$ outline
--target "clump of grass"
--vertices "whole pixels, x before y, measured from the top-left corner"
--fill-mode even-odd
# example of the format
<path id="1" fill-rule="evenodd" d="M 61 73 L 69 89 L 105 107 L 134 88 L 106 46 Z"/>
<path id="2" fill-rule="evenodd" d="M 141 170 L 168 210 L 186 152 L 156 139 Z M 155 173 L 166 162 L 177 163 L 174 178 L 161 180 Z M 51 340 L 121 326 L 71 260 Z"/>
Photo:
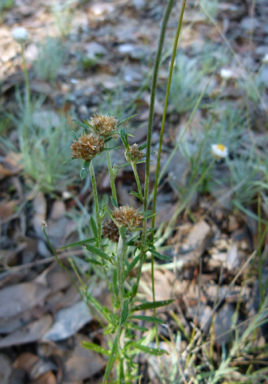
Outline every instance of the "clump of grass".
<path id="1" fill-rule="evenodd" d="M 39 44 L 38 49 L 38 54 L 37 59 L 33 62 L 33 67 L 38 78 L 50 81 L 54 81 L 57 75 L 58 71 L 62 65 L 66 54 L 65 49 L 60 39 L 47 36 L 43 42 Z"/>
<path id="2" fill-rule="evenodd" d="M 6 10 L 10 9 L 13 5 L 14 4 L 14 0 L 0 0 L 0 11 Z"/>
<path id="3" fill-rule="evenodd" d="M 2 139 L 6 149 L 18 151 L 22 154 L 22 162 L 25 176 L 29 183 L 35 182 L 42 191 L 47 192 L 64 189 L 71 181 L 76 179 L 77 167 L 73 163 L 64 164 L 68 159 L 67 153 L 70 147 L 71 142 L 70 135 L 73 125 L 69 123 L 64 116 L 53 113 L 43 108 L 43 99 L 39 99 L 35 101 L 31 101 L 26 109 L 24 102 L 18 92 L 16 94 L 18 109 L 17 116 L 12 115 L 8 115 L 11 122 L 17 127 L 18 133 L 18 149 L 7 139 Z"/>
<path id="4" fill-rule="evenodd" d="M 176 111 L 179 113 L 187 111 L 193 109 L 198 100 L 199 97 L 205 84 L 204 81 L 204 75 L 198 64 L 198 59 L 194 58 L 189 58 L 185 55 L 179 55 L 177 59 L 175 64 L 170 93 L 170 98 L 171 102 L 174 106 Z"/>

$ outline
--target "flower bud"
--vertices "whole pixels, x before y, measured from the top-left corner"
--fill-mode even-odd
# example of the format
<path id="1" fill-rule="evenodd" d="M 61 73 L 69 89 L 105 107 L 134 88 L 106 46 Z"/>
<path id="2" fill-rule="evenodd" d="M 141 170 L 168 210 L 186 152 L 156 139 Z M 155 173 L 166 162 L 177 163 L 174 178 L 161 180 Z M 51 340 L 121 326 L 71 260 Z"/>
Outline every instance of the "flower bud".
<path id="1" fill-rule="evenodd" d="M 17 27 L 19 28 L 15 28 L 12 33 L 13 37 L 14 40 L 21 44 L 27 41 L 28 37 L 28 33 L 26 29 L 22 27 Z"/>

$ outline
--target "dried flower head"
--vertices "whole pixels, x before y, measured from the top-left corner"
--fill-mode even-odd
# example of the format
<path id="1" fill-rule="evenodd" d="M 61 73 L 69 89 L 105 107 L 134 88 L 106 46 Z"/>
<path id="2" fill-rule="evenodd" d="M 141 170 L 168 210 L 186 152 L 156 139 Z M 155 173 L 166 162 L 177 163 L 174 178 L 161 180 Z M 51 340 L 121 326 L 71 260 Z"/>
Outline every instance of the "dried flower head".
<path id="1" fill-rule="evenodd" d="M 71 157 L 82 159 L 85 161 L 90 161 L 91 159 L 102 151 L 104 147 L 104 141 L 99 136 L 95 136 L 95 135 L 91 133 L 89 134 L 84 134 L 72 143 L 71 148 L 73 152 Z"/>
<path id="2" fill-rule="evenodd" d="M 90 121 L 90 125 L 94 127 L 95 133 L 96 133 L 105 137 L 112 136 L 117 129 L 118 120 L 117 120 L 112 116 L 104 115 L 100 114 L 96 114 L 96 115 L 92 117 Z"/>
<path id="3" fill-rule="evenodd" d="M 221 144 L 214 144 L 212 145 L 211 146 L 212 154 L 215 159 L 219 159 L 226 158 L 228 155 L 228 148 Z"/>
<path id="4" fill-rule="evenodd" d="M 28 35 L 28 33 L 26 29 L 22 27 L 18 27 L 14 29 L 12 33 L 13 37 L 14 40 L 21 44 L 27 41 Z"/>
<path id="5" fill-rule="evenodd" d="M 129 147 L 125 154 L 127 161 L 132 162 L 136 162 L 142 159 L 142 158 L 146 155 L 137 148 L 139 148 L 137 144 L 133 144 L 133 145 Z"/>
<path id="6" fill-rule="evenodd" d="M 104 238 L 107 238 L 113 242 L 118 242 L 119 240 L 119 230 L 115 223 L 111 220 L 110 220 L 103 224 L 102 231 L 102 236 L 103 234 Z"/>
<path id="7" fill-rule="evenodd" d="M 118 208 L 115 208 L 113 212 L 113 216 L 116 222 L 119 226 L 123 226 L 129 228 L 133 228 L 139 226 L 143 218 L 143 215 L 139 213 L 133 208 L 129 206 L 122 206 Z"/>

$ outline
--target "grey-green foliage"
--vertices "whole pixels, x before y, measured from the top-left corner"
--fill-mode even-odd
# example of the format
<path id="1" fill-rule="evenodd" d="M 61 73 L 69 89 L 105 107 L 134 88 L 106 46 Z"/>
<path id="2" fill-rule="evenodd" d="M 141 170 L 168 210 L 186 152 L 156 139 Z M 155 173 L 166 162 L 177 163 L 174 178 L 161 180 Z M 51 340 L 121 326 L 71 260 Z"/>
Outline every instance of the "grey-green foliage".
<path id="1" fill-rule="evenodd" d="M 174 68 L 170 93 L 170 98 L 171 102 L 174 106 L 177 112 L 182 112 L 187 111 L 193 109 L 206 83 L 204 79 L 204 75 L 198 64 L 198 58 L 189 58 L 183 54 L 178 54 Z"/>
<path id="2" fill-rule="evenodd" d="M 204 43 L 201 49 L 201 59 L 202 69 L 205 74 L 209 74 L 213 73 L 216 69 L 229 63 L 231 59 L 230 51 L 225 47 L 220 47 L 216 44 L 211 42 L 208 42 Z"/>
<path id="3" fill-rule="evenodd" d="M 18 116 L 10 115 L 10 119 L 16 127 L 18 132 L 19 151 L 22 155 L 22 163 L 26 178 L 29 182 L 34 181 L 43 192 L 50 192 L 56 190 L 62 190 L 73 181 L 75 181 L 78 175 L 79 164 L 73 161 L 64 164 L 71 156 L 71 147 L 72 137 L 71 132 L 73 128 L 67 121 L 65 117 L 52 111 L 46 110 L 43 106 L 43 99 L 30 103 L 28 111 L 21 98 L 17 95 L 18 111 Z M 5 148 L 9 149 L 16 150 L 10 141 L 1 139 L 1 141 Z"/>
<path id="4" fill-rule="evenodd" d="M 218 5 L 219 1 L 217 0 L 200 0 L 200 5 L 202 10 L 203 8 L 207 14 L 213 18 L 214 18 L 217 16 L 218 10 Z"/>
<path id="5" fill-rule="evenodd" d="M 60 39 L 47 36 L 43 42 L 38 45 L 38 55 L 36 60 L 33 64 L 34 69 L 38 78 L 51 81 L 55 80 L 59 69 L 62 66 L 66 52 L 64 47 Z"/>

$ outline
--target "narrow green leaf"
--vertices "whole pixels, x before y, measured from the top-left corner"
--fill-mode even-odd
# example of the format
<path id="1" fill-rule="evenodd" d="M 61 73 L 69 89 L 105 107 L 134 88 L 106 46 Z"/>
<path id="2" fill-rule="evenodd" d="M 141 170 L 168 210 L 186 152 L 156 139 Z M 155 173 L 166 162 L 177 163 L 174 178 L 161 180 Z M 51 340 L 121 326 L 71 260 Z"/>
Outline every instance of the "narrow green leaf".
<path id="1" fill-rule="evenodd" d="M 132 346 L 146 353 L 153 355 L 159 356 L 165 354 L 170 354 L 167 351 L 160 349 L 151 348 L 147 346 L 145 346 L 135 342 L 132 342 L 131 345 Z"/>
<path id="2" fill-rule="evenodd" d="M 124 145 L 127 150 L 129 149 L 129 145 L 126 131 L 124 128 L 120 130 L 120 134 L 122 141 Z"/>
<path id="3" fill-rule="evenodd" d="M 125 119 L 120 122 L 119 122 L 118 126 L 122 125 L 124 123 L 134 117 L 138 115 L 139 114 L 134 114 L 136 115 L 133 115 Z"/>
<path id="4" fill-rule="evenodd" d="M 73 121 L 83 128 L 87 130 L 89 129 L 89 126 L 88 125 L 77 120 L 73 120 Z"/>
<path id="5" fill-rule="evenodd" d="M 85 258 L 86 260 L 87 261 L 93 264 L 95 264 L 101 266 L 103 265 L 99 262 L 93 259 L 89 258 Z"/>
<path id="6" fill-rule="evenodd" d="M 70 158 L 63 163 L 64 164 L 66 164 L 76 159 L 73 157 L 72 157 Z"/>
<path id="7" fill-rule="evenodd" d="M 153 255 L 162 260 L 166 261 L 170 261 L 171 259 L 171 257 L 169 256 L 163 255 L 156 251 L 156 250 L 149 248 L 149 250 Z"/>
<path id="8" fill-rule="evenodd" d="M 113 367 L 114 363 L 115 362 L 118 348 L 118 336 L 116 336 L 114 341 L 110 355 L 108 361 L 105 372 L 103 380 L 103 384 L 107 384 L 107 381 L 110 373 Z"/>
<path id="9" fill-rule="evenodd" d="M 133 269 L 140 259 L 140 253 L 139 255 L 135 257 L 129 265 L 127 269 L 125 275 L 125 279 L 128 276 L 132 269 Z"/>
<path id="10" fill-rule="evenodd" d="M 94 343 L 90 342 L 82 341 L 81 343 L 84 348 L 100 353 L 105 355 L 110 356 L 110 352 L 106 349 Z"/>
<path id="11" fill-rule="evenodd" d="M 129 313 L 128 306 L 128 300 L 125 300 L 123 304 L 123 309 L 121 315 L 121 324 L 124 324 L 128 317 L 128 311 Z"/>
<path id="12" fill-rule="evenodd" d="M 151 316 L 144 316 L 134 315 L 136 316 L 131 316 L 130 319 L 135 319 L 145 321 L 157 323 L 164 324 L 164 320 L 163 322 L 161 319 Z"/>
<path id="13" fill-rule="evenodd" d="M 143 304 L 136 306 L 132 309 L 133 312 L 136 311 L 140 310 L 151 309 L 160 307 L 165 306 L 170 304 L 175 300 L 173 299 L 169 300 L 167 300 L 151 302 L 144 302 Z"/>
<path id="14" fill-rule="evenodd" d="M 140 151 L 144 149 L 145 147 L 146 149 L 147 143 L 146 141 L 145 143 L 141 145 L 138 149 Z"/>
<path id="15" fill-rule="evenodd" d="M 88 239 L 83 240 L 76 242 L 72 243 L 58 249 L 60 250 L 58 251 L 63 250 L 69 248 L 78 246 L 82 246 L 88 243 L 92 243 L 95 242 L 95 238 L 90 238 Z"/>
<path id="16" fill-rule="evenodd" d="M 132 323 L 131 326 L 131 328 L 135 329 L 142 332 L 147 332 L 149 329 L 145 327 L 140 326 L 136 324 Z"/>
<path id="17" fill-rule="evenodd" d="M 107 307 L 102 306 L 102 304 L 96 299 L 92 296 L 86 292 L 86 298 L 89 304 L 90 303 L 94 309 L 98 311 L 105 320 L 109 323 L 113 322 L 113 325 L 115 325 L 113 321 L 112 313 Z"/>
<path id="18" fill-rule="evenodd" d="M 151 210 L 147 210 L 143 212 L 143 216 L 146 217 L 152 214 L 154 212 Z"/>
<path id="19" fill-rule="evenodd" d="M 86 243 L 86 246 L 87 250 L 88 250 L 93 253 L 99 256 L 108 261 L 112 261 L 111 260 L 110 256 L 109 256 L 104 252 L 100 250 L 96 247 L 92 245 L 87 245 Z"/>
<path id="20" fill-rule="evenodd" d="M 116 200 L 111 196 L 111 201 L 113 206 L 117 208 L 118 208 L 118 204 Z"/>
<path id="21" fill-rule="evenodd" d="M 89 167 L 90 161 L 85 161 L 81 169 L 80 176 L 81 180 L 83 180 L 85 178 L 89 171 Z"/>
<path id="22" fill-rule="evenodd" d="M 83 123 L 87 125 L 86 126 L 90 127 L 95 133 L 95 129 L 96 130 L 94 126 L 90 124 L 87 120 L 83 120 Z"/>
<path id="23" fill-rule="evenodd" d="M 134 195 L 135 196 L 142 202 L 144 201 L 143 196 L 140 195 L 140 193 L 133 191 L 132 192 L 131 190 L 130 195 Z"/>
<path id="24" fill-rule="evenodd" d="M 93 233 L 96 239 L 98 238 L 98 233 L 97 226 L 93 217 L 92 215 L 90 218 L 90 222 Z"/>
<path id="25" fill-rule="evenodd" d="M 107 151 L 120 149 L 123 147 L 121 146 L 115 146 L 117 147 L 105 148 L 104 147 L 103 151 Z"/>
<path id="26" fill-rule="evenodd" d="M 76 132 L 73 131 L 71 132 L 74 139 L 75 140 L 77 141 L 78 140 L 78 136 L 77 136 Z"/>

